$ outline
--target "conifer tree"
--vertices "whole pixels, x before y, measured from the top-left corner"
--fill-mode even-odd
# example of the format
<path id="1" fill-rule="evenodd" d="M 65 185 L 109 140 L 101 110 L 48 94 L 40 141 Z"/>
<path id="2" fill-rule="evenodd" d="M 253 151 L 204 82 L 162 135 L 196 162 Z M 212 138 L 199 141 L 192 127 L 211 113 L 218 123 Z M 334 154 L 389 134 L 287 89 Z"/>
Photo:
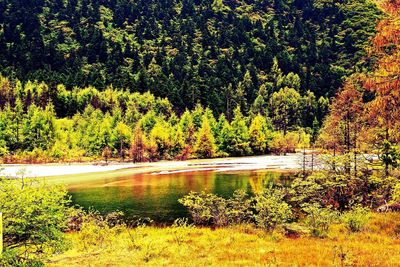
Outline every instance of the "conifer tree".
<path id="1" fill-rule="evenodd" d="M 265 118 L 259 114 L 255 117 L 254 117 L 249 128 L 250 146 L 252 149 L 253 153 L 258 155 L 266 153 L 266 152 L 268 148 L 268 139 L 269 137 L 267 136 L 268 132 L 267 125 Z"/>
<path id="2" fill-rule="evenodd" d="M 135 163 L 137 162 L 141 162 L 145 161 L 146 142 L 145 137 L 141 128 L 140 125 L 137 125 L 134 130 L 132 137 L 130 153 L 132 161 Z"/>
<path id="3" fill-rule="evenodd" d="M 237 107 L 234 112 L 234 117 L 232 123 L 231 122 L 233 136 L 233 140 L 232 145 L 233 145 L 233 149 L 232 153 L 236 156 L 240 156 L 249 155 L 251 151 L 249 144 L 249 140 L 248 127 L 247 128 L 246 122 L 241 112 L 240 107 Z"/>
<path id="4" fill-rule="evenodd" d="M 272 119 L 277 130 L 282 130 L 286 136 L 286 134 L 290 127 L 297 125 L 299 116 L 298 115 L 301 96 L 295 89 L 286 87 L 273 94 L 270 99 L 270 103 L 271 113 Z"/>
<path id="5" fill-rule="evenodd" d="M 114 146 L 115 147 L 117 147 L 119 151 L 119 155 L 121 159 L 124 159 L 126 154 L 126 149 L 128 148 L 131 138 L 131 131 L 129 127 L 124 123 L 121 121 L 119 121 L 116 126 L 113 132 Z"/>
<path id="6" fill-rule="evenodd" d="M 195 148 L 195 152 L 198 157 L 203 158 L 212 158 L 215 154 L 216 149 L 215 140 L 213 135 L 211 129 L 208 118 L 204 114 L 202 125 L 197 135 L 197 139 Z"/>

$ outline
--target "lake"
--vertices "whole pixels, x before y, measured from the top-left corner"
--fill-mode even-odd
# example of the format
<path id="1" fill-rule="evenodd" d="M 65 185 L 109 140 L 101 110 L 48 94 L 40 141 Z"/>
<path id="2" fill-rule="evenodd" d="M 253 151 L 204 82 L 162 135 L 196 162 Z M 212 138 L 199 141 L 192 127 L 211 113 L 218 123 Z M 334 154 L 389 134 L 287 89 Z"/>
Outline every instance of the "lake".
<path id="1" fill-rule="evenodd" d="M 229 197 L 236 189 L 244 189 L 249 192 L 261 192 L 265 185 L 271 183 L 280 183 L 284 185 L 288 185 L 295 174 L 288 172 L 258 171 L 222 172 L 211 170 L 207 171 L 190 171 L 184 172 L 135 174 L 118 176 L 109 176 L 102 174 L 102 177 L 97 180 L 76 184 L 69 189 L 73 202 L 87 209 L 91 207 L 99 211 L 104 214 L 118 210 L 124 212 L 127 218 L 150 218 L 158 223 L 166 223 L 174 221 L 177 218 L 188 217 L 187 211 L 177 200 L 192 191 L 200 192 L 201 191 L 211 192 L 223 197 Z"/>

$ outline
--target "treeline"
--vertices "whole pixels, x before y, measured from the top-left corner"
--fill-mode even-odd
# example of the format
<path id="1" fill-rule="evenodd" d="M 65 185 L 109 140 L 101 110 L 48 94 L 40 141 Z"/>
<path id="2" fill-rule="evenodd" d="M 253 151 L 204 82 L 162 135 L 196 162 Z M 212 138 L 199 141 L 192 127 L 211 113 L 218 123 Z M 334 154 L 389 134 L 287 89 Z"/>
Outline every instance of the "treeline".
<path id="1" fill-rule="evenodd" d="M 111 84 L 117 88 L 129 88 L 130 92 L 149 92 L 159 97 L 167 97 L 176 109 L 182 112 L 187 108 L 193 109 L 198 102 L 219 114 L 228 111 L 227 117 L 233 116 L 233 106 L 236 101 L 242 101 L 250 105 L 266 92 L 270 95 L 280 90 L 274 81 L 273 65 L 275 56 L 284 75 L 294 73 L 300 77 L 299 91 L 303 96 L 309 90 L 317 96 L 331 97 L 341 85 L 344 77 L 360 69 L 368 68 L 370 64 L 364 49 L 374 31 L 379 12 L 372 0 L 357 0 L 330 1 L 322 0 L 206 0 L 202 1 L 194 0 L 113 0 L 109 1 L 93 0 L 3 0 L 0 4 L 0 69 L 4 76 L 17 77 L 24 81 L 33 80 L 43 81 L 50 85 L 64 84 L 67 88 L 93 86 L 102 91 Z M 247 113 L 247 109 L 242 106 L 242 112 Z M 266 88 L 263 92 L 259 92 L 260 87 Z"/>
<path id="2" fill-rule="evenodd" d="M 378 4 L 385 14 L 385 19 L 378 24 L 377 31 L 370 48 L 370 55 L 377 60 L 372 71 L 354 74 L 347 80 L 332 105 L 331 111 L 324 124 L 320 138 L 320 144 L 326 148 L 349 155 L 354 153 L 354 168 L 357 172 L 357 155 L 364 152 L 378 154 L 385 167 L 385 175 L 389 175 L 390 170 L 400 166 L 400 66 L 400 43 L 399 38 L 400 26 L 400 1 L 383 1 Z"/>
<path id="3" fill-rule="evenodd" d="M 102 157 L 106 159 L 115 158 L 137 161 L 151 161 L 165 159 L 207 158 L 219 156 L 237 156 L 292 152 L 299 147 L 306 147 L 315 140 L 318 129 L 318 122 L 327 111 L 329 104 L 328 100 L 322 97 L 318 99 L 310 91 L 303 97 L 296 89 L 298 85 L 296 75 L 282 77 L 283 88 L 258 105 L 252 106 L 247 116 L 243 115 L 240 103 L 233 106 L 233 115 L 231 119 L 223 114 L 216 114 L 210 109 L 197 104 L 195 108 L 179 114 L 174 112 L 172 104 L 166 99 L 158 98 L 148 92 L 143 94 L 114 89 L 110 87 L 100 92 L 93 87 L 66 89 L 62 84 L 54 87 L 38 82 L 22 82 L 4 77 L 0 77 L 0 154 L 5 162 L 25 161 L 32 162 L 94 159 Z"/>

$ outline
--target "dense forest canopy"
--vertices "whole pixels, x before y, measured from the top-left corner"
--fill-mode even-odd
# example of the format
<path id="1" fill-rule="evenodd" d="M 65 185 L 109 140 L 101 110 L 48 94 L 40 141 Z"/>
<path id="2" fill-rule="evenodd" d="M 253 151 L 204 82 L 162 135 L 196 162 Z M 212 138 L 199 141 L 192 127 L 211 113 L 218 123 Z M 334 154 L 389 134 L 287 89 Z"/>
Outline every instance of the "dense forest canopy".
<path id="1" fill-rule="evenodd" d="M 129 160 L 135 162 L 292 153 L 301 150 L 302 172 L 286 174 L 294 165 L 283 159 L 261 158 L 265 166 L 245 165 L 253 161 L 206 161 L 184 164 L 146 164 L 117 174 L 112 180 L 91 176 L 69 177 L 73 199 L 56 179 L 26 179 L 24 169 L 16 173 L 21 179 L 0 178 L 0 205 L 5 249 L 0 256 L 0 266 L 87 265 L 133 265 L 185 265 L 189 260 L 196 265 L 224 266 L 227 262 L 252 266 L 260 263 L 291 265 L 392 266 L 399 262 L 400 212 L 400 0 L 159 0 L 2 0 L 0 4 L 0 163 L 29 163 L 92 160 Z M 169 217 L 171 209 L 182 209 L 169 202 L 185 191 L 201 184 L 205 192 L 193 192 L 176 200 L 187 208 L 192 220 L 177 218 L 171 227 L 145 228 L 151 218 L 128 221 L 120 210 L 103 216 L 90 208 L 87 212 L 77 207 L 76 192 L 88 203 L 96 203 L 99 195 L 114 208 L 118 206 L 129 212 L 145 201 L 157 203 L 153 208 Z M 145 180 L 149 172 L 169 177 Z M 272 175 L 267 167 L 286 172 Z M 226 193 L 236 187 L 243 188 L 226 197 Z M 213 193 L 213 187 L 221 189 L 222 197 Z M 181 171 L 190 171 L 184 176 L 174 176 Z M 168 202 L 168 207 L 160 205 L 160 201 Z M 70 251 L 57 257 L 70 246 Z M 152 190 L 157 199 L 150 197 Z"/>
<path id="2" fill-rule="evenodd" d="M 177 116 L 171 103 L 165 98 L 156 97 L 148 92 L 141 94 L 108 88 L 100 91 L 93 87 L 79 88 L 69 91 L 62 85 L 53 88 L 44 83 L 12 81 L 5 77 L 0 76 L 0 156 L 4 162 L 37 162 L 91 159 L 103 156 L 106 160 L 111 157 L 129 158 L 135 162 L 140 161 L 167 159 L 185 159 L 194 157 L 207 158 L 219 156 L 239 156 L 264 154 L 268 152 L 282 153 L 293 152 L 298 147 L 305 147 L 316 134 L 319 126 L 318 119 L 328 111 L 328 99 L 322 98 L 318 101 L 312 92 L 308 92 L 303 98 L 295 89 L 287 87 L 272 95 L 270 106 L 274 108 L 271 117 L 259 110 L 251 109 L 249 116 L 244 116 L 239 105 L 235 107 L 232 119 L 228 120 L 224 114 L 214 118 L 213 111 L 198 104 L 193 110 L 186 110 L 181 116 Z M 310 120 L 314 127 L 306 127 Z"/>
<path id="3" fill-rule="evenodd" d="M 343 152 L 347 155 L 373 151 L 378 152 L 380 160 L 384 163 L 386 176 L 389 176 L 390 169 L 400 167 L 400 152 L 399 148 L 400 138 L 400 78 L 399 74 L 400 54 L 400 2 L 395 0 L 376 1 L 385 14 L 385 18 L 377 25 L 377 33 L 370 44 L 369 55 L 377 60 L 370 71 L 356 73 L 348 78 L 334 100 L 329 115 L 326 119 L 319 138 L 323 147 Z M 354 156 L 354 166 L 357 166 L 357 156 Z"/>
<path id="4" fill-rule="evenodd" d="M 376 6 L 369 0 L 211 0 L 136 0 L 53 0 L 2 0 L 0 4 L 0 72 L 5 76 L 18 78 L 23 81 L 32 80 L 45 81 L 51 88 L 63 83 L 69 90 L 76 86 L 83 87 L 91 85 L 101 90 L 112 84 L 116 88 L 123 88 L 133 92 L 150 92 L 159 97 L 168 97 L 176 110 L 182 112 L 187 108 L 194 108 L 197 103 L 210 107 L 215 115 L 225 112 L 228 118 L 232 118 L 235 105 L 240 104 L 245 115 L 253 103 L 267 102 L 272 93 L 284 88 L 285 84 L 281 78 L 290 75 L 287 80 L 296 80 L 299 85 L 296 89 L 303 97 L 309 90 L 317 96 L 331 97 L 342 84 L 343 78 L 356 71 L 369 68 L 371 62 L 366 57 L 365 47 L 375 30 L 376 22 L 381 15 Z"/>

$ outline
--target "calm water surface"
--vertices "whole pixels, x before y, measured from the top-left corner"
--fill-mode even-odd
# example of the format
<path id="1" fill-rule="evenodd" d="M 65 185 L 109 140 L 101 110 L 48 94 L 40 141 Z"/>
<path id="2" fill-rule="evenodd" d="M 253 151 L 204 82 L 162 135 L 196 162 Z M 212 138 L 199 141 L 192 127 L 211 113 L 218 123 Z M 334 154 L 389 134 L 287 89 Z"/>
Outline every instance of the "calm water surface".
<path id="1" fill-rule="evenodd" d="M 265 185 L 269 183 L 279 183 L 288 185 L 295 174 L 291 173 L 268 172 L 264 171 L 252 171 L 228 173 L 224 172 L 208 171 L 198 171 L 196 172 L 188 172 L 161 174 L 136 174 L 125 176 L 109 178 L 105 177 L 94 182 L 89 182 L 73 186 L 69 190 L 74 203 L 86 208 L 92 207 L 104 214 L 118 210 L 124 212 L 128 218 L 142 218 L 146 217 L 150 218 L 156 222 L 170 222 L 177 218 L 188 216 L 186 209 L 177 200 L 192 191 L 204 191 L 214 193 L 224 197 L 229 197 L 236 189 L 244 189 L 250 192 L 260 192 Z"/>

